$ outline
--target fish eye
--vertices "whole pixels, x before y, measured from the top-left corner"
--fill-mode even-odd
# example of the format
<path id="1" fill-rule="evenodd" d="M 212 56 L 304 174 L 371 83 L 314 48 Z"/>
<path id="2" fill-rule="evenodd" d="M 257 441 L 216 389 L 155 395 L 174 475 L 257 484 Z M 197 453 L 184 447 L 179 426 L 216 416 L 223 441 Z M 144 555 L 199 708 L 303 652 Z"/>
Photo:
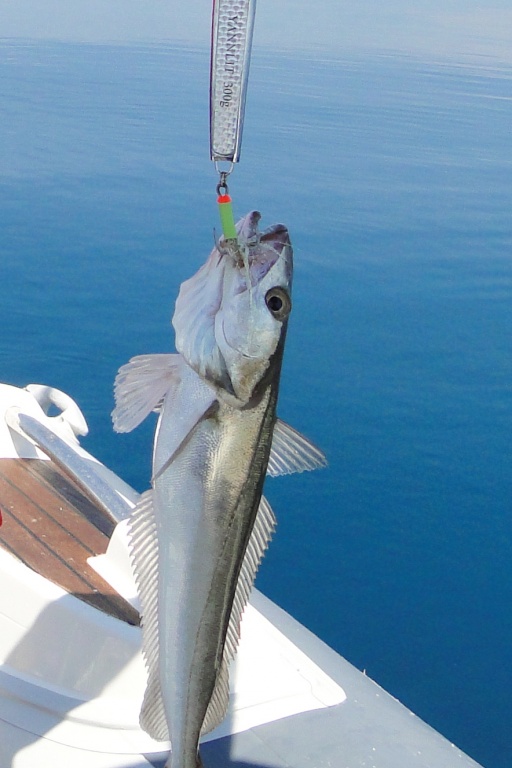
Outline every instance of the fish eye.
<path id="1" fill-rule="evenodd" d="M 291 310 L 291 300 L 289 294 L 283 289 L 279 287 L 275 287 L 270 289 L 269 289 L 265 296 L 265 302 L 269 310 L 277 320 L 283 320 L 287 317 Z"/>

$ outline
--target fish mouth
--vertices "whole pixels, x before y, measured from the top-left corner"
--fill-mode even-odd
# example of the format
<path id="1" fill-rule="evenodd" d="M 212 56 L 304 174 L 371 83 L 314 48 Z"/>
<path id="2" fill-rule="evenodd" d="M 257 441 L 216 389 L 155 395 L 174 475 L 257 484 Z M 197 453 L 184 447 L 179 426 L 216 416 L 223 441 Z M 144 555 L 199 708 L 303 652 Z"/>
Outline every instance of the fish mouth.
<path id="1" fill-rule="evenodd" d="M 284 248 L 291 245 L 288 229 L 284 224 L 275 224 L 265 230 L 260 237 L 260 242 L 269 242 L 274 250 L 281 254 Z"/>
<path id="2" fill-rule="evenodd" d="M 279 255 L 285 246 L 291 244 L 287 227 L 283 224 L 279 223 L 271 226 L 260 233 L 258 227 L 261 216 L 259 211 L 253 210 L 240 220 L 237 225 L 237 231 L 239 239 L 242 243 L 250 248 L 260 243 L 264 243 L 271 246 Z"/>
<path id="3" fill-rule="evenodd" d="M 250 246 L 252 244 L 259 241 L 260 237 L 258 226 L 259 222 L 261 219 L 261 213 L 256 210 L 252 210 L 237 223 L 236 228 L 239 240 L 246 245 Z"/>
<path id="4" fill-rule="evenodd" d="M 225 244 L 224 256 L 229 256 L 233 266 L 238 269 L 241 279 L 237 293 L 252 289 L 257 283 L 261 281 L 274 266 L 287 248 L 292 248 L 287 227 L 283 224 L 275 224 L 260 232 L 258 226 L 261 216 L 259 211 L 254 210 L 249 213 L 237 223 L 238 242 L 234 247 L 221 240 L 221 246 Z M 285 271 L 287 279 L 291 279 L 291 267 Z"/>

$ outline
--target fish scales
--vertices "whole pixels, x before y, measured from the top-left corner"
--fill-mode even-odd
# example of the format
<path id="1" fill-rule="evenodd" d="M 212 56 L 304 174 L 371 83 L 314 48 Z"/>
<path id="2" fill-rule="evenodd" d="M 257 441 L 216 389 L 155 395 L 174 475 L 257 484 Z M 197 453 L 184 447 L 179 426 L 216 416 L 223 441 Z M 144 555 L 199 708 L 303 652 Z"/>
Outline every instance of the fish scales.
<path id="1" fill-rule="evenodd" d="M 275 526 L 275 517 L 261 493 L 270 457 L 274 474 L 313 469 L 326 463 L 322 452 L 275 415 L 288 315 L 291 308 L 292 253 L 286 228 L 279 224 L 260 234 L 258 229 L 259 213 L 252 212 L 238 223 L 239 251 L 220 243 L 197 274 L 182 285 L 173 320 L 178 355 L 142 355 L 121 368 L 116 381 L 116 408 L 112 416 L 117 431 L 130 431 L 154 408 L 161 408 L 154 442 L 152 490 L 143 495 L 130 523 L 133 558 L 142 607 L 143 650 L 148 670 L 148 684 L 141 712 L 141 723 L 151 736 L 172 742 L 168 768 L 196 768 L 199 764 L 199 736 L 220 724 L 228 706 L 228 665 L 236 651 L 241 617 L 260 561 Z M 272 446 L 274 429 L 279 436 L 278 445 Z"/>

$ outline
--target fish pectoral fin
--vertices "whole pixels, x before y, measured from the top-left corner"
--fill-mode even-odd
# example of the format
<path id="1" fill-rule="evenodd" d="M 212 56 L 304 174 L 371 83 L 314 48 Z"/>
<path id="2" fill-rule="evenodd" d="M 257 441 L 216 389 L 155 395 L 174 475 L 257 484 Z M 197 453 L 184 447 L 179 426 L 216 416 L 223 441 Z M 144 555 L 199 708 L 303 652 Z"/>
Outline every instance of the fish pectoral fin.
<path id="1" fill-rule="evenodd" d="M 207 384 L 178 356 L 180 360 L 180 381 L 173 395 L 172 401 L 166 401 L 159 428 L 161 434 L 165 431 L 165 448 L 159 453 L 155 451 L 152 482 L 156 481 L 169 466 L 177 453 L 201 420 L 214 413 L 218 407 L 218 403 L 214 390 Z"/>
<path id="2" fill-rule="evenodd" d="M 235 656 L 240 636 L 240 627 L 243 611 L 247 603 L 256 577 L 257 571 L 276 526 L 276 518 L 267 500 L 262 495 L 256 518 L 241 567 L 226 635 L 222 660 L 216 682 L 203 723 L 201 734 L 206 734 L 221 723 L 227 711 L 229 696 L 229 663 Z"/>
<path id="3" fill-rule="evenodd" d="M 114 430 L 118 432 L 130 432 L 142 422 L 150 412 L 156 409 L 170 389 L 179 383 L 179 370 L 180 356 L 176 354 L 153 354 L 134 357 L 126 364 L 121 367 L 116 377 L 114 388 L 116 406 L 112 414 Z"/>
<path id="4" fill-rule="evenodd" d="M 327 466 L 327 460 L 324 453 L 307 438 L 283 421 L 278 418 L 274 428 L 271 450 L 267 470 L 268 475 L 275 476 L 313 470 Z"/>

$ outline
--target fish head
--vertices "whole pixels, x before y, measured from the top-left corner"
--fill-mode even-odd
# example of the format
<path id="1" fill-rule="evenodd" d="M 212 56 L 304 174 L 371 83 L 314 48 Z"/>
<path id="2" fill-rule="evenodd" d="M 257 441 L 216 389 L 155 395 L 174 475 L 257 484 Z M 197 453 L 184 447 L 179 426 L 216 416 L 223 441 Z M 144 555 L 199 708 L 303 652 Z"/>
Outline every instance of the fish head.
<path id="1" fill-rule="evenodd" d="M 254 210 L 237 223 L 237 243 L 221 239 L 205 264 L 191 279 L 183 283 L 177 300 L 173 323 L 176 333 L 176 348 L 191 367 L 214 388 L 221 399 L 239 406 L 245 405 L 263 380 L 284 340 L 288 318 L 291 308 L 291 289 L 293 265 L 292 250 L 287 229 L 284 225 L 275 225 L 260 233 L 258 226 L 260 214 Z"/>

